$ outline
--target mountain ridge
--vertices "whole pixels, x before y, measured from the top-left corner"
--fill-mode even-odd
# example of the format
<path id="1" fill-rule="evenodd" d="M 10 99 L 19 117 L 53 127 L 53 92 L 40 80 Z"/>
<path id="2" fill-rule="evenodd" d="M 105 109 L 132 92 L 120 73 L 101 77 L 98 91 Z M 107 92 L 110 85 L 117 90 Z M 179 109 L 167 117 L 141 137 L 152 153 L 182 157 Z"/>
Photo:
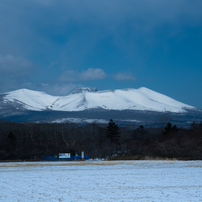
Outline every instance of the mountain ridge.
<path id="1" fill-rule="evenodd" d="M 100 91 L 95 88 L 81 88 L 77 89 L 72 93 L 66 96 L 53 96 L 43 92 L 39 91 L 35 91 L 27 89 L 21 89 L 14 91 L 9 92 L 2 94 L 4 104 L 9 103 L 15 102 L 21 105 L 26 110 L 42 111 L 46 110 L 61 111 L 80 111 L 89 110 L 93 109 L 100 108 L 107 110 L 136 110 L 149 111 L 166 112 L 185 113 L 186 109 L 193 110 L 197 110 L 197 108 L 183 103 L 173 99 L 167 96 L 144 87 L 136 89 L 130 88 L 124 89 L 108 90 Z"/>

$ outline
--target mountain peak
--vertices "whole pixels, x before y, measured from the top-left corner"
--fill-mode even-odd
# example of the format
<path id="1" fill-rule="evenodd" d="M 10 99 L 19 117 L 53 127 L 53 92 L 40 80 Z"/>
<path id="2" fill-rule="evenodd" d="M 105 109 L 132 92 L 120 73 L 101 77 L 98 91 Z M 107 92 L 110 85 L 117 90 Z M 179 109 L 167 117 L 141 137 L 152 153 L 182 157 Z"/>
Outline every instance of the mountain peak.
<path id="1" fill-rule="evenodd" d="M 99 90 L 96 88 L 82 87 L 80 88 L 75 89 L 73 93 L 71 94 L 76 94 L 86 92 L 96 92 Z"/>
<path id="2" fill-rule="evenodd" d="M 21 89 L 20 89 L 8 92 L 5 94 L 20 94 L 18 95 L 23 94 L 33 94 L 31 95 L 36 94 L 47 94 L 45 92 L 33 90 L 28 89 L 24 88 L 23 88 Z"/>

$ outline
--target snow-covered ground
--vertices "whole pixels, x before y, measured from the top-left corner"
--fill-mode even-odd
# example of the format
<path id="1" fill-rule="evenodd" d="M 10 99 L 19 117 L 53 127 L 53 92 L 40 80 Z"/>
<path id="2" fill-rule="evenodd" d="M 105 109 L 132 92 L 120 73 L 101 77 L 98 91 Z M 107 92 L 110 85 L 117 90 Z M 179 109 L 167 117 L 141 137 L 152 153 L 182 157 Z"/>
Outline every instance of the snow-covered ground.
<path id="1" fill-rule="evenodd" d="M 135 201 L 189 201 L 202 201 L 202 161 L 87 161 L 85 162 L 46 162 L 0 163 L 0 201 L 74 201 L 106 201 L 126 202 Z"/>
<path id="2" fill-rule="evenodd" d="M 54 121 L 51 122 L 54 123 L 63 123 L 67 122 L 80 123 L 93 123 L 106 124 L 110 121 L 102 119 L 93 119 L 77 118 L 63 118 L 61 119 L 57 119 Z"/>
<path id="3" fill-rule="evenodd" d="M 92 123 L 105 124 L 109 123 L 109 120 L 103 119 L 93 119 L 77 118 L 63 118 L 61 119 L 57 119 L 54 121 L 51 122 L 54 123 L 63 123 L 67 122 L 80 123 Z M 142 122 L 137 120 L 123 119 L 114 119 L 115 121 L 128 122 L 133 122 L 135 123 Z M 192 123 L 191 121 L 190 125 Z"/>

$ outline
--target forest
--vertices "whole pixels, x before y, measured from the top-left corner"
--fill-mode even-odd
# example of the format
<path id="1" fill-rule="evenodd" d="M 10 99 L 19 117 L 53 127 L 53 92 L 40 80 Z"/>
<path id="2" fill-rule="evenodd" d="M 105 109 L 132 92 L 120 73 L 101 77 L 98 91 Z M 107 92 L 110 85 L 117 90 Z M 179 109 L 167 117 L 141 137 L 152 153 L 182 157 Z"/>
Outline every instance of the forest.
<path id="1" fill-rule="evenodd" d="M 202 159 L 202 123 L 192 123 L 189 128 L 179 128 L 175 125 L 173 126 L 169 121 L 164 127 L 152 128 L 147 128 L 141 125 L 140 126 L 134 125 L 134 127 L 120 127 L 111 119 L 108 124 L 97 124 L 95 123 L 82 125 L 73 123 L 18 123 L 0 120 L 0 161 L 9 161 L 14 160 L 18 161 L 29 160 L 40 160 L 42 156 L 55 156 L 61 153 L 70 153 L 75 156 L 75 152 L 79 154 L 83 151 L 93 159 L 96 158 L 100 158 L 116 160 L 149 159 L 147 158 L 153 159 L 160 158 L 164 159 L 168 158 L 170 159 L 191 160 Z"/>

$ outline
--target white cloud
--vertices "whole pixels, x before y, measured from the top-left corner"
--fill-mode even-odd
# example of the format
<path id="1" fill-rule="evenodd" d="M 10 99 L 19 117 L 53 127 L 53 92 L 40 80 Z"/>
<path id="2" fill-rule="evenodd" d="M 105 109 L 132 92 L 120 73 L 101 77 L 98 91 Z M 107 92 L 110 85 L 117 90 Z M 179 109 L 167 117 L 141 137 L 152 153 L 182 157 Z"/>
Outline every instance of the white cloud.
<path id="1" fill-rule="evenodd" d="M 11 74 L 17 72 L 21 72 L 23 74 L 32 69 L 34 65 L 33 64 L 33 63 L 26 59 L 22 57 L 16 57 L 12 55 L 0 55 L 0 71 L 2 74 L 5 73 L 9 73 Z"/>
<path id="2" fill-rule="evenodd" d="M 66 71 L 60 76 L 59 81 L 64 82 L 82 81 L 96 80 L 100 80 L 106 78 L 107 75 L 106 74 L 104 71 L 104 70 L 98 68 L 96 69 L 92 68 L 88 68 L 87 70 L 80 72 L 78 72 L 71 70 Z"/>
<path id="3" fill-rule="evenodd" d="M 136 81 L 136 79 L 131 73 L 127 72 L 120 72 L 114 75 L 114 79 L 120 81 Z"/>
<path id="4" fill-rule="evenodd" d="M 96 69 L 92 68 L 88 68 L 87 70 L 82 72 L 80 75 L 80 79 L 83 80 L 98 80 L 106 78 L 106 72 L 105 74 L 104 70 L 98 68 Z"/>
<path id="5" fill-rule="evenodd" d="M 54 84 L 42 83 L 44 84 L 39 84 L 41 85 L 37 87 L 40 89 L 40 90 L 52 95 L 56 95 L 58 96 L 63 95 L 67 95 L 72 92 L 75 88 L 78 88 L 82 86 L 82 85 L 70 83 L 68 84 Z"/>
<path id="6" fill-rule="evenodd" d="M 57 64 L 56 62 L 51 62 L 49 66 L 47 67 L 50 68 Z"/>
<path id="7" fill-rule="evenodd" d="M 4 92 L 19 88 L 28 85 L 26 84 L 30 82 L 30 79 L 33 74 L 35 70 L 36 65 L 35 65 L 30 61 L 23 57 L 18 57 L 11 55 L 0 55 L 0 92 Z"/>

